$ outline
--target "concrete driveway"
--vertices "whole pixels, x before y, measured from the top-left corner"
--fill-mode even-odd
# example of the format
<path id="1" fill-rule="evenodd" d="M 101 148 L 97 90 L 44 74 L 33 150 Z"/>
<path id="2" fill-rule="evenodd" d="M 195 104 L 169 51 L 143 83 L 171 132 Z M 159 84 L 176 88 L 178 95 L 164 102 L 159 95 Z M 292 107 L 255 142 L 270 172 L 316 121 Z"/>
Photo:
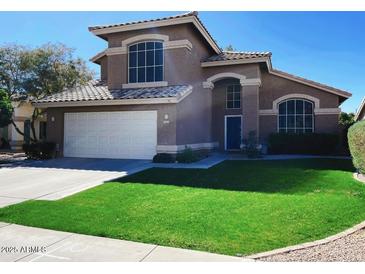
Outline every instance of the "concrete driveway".
<path id="1" fill-rule="evenodd" d="M 152 166 L 151 161 L 140 160 L 92 159 L 76 158 L 61 158 L 44 161 L 24 161 L 0 166 L 0 207 L 2 207 L 32 199 L 43 200 L 56 200 L 99 185 L 106 181 L 128 175 L 143 170 Z"/>

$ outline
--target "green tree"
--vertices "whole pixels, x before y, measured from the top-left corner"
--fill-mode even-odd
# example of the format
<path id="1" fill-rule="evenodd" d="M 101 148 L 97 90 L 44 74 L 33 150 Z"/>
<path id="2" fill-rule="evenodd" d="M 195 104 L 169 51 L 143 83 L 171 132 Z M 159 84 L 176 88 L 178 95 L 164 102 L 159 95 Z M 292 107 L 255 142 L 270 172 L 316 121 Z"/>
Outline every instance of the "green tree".
<path id="1" fill-rule="evenodd" d="M 351 125 L 355 123 L 355 115 L 356 114 L 352 113 L 341 112 L 339 119 L 339 123 L 344 126 L 346 127 L 350 127 Z"/>
<path id="2" fill-rule="evenodd" d="M 236 51 L 236 49 L 230 44 L 223 49 L 226 51 Z"/>
<path id="3" fill-rule="evenodd" d="M 2 89 L 0 89 L 0 128 L 8 126 L 11 123 L 12 119 L 13 109 L 10 98 L 9 97 L 8 92 Z"/>
<path id="4" fill-rule="evenodd" d="M 81 85 L 92 79 L 93 73 L 87 67 L 85 61 L 79 58 L 74 57 L 74 49 L 69 48 L 62 44 L 53 44 L 49 43 L 37 48 L 29 48 L 19 45 L 6 45 L 0 48 L 0 88 L 6 89 L 11 97 L 17 97 L 21 96 L 26 99 L 36 100 L 48 95 L 63 91 L 65 89 Z M 37 141 L 34 124 L 35 120 L 44 112 L 36 107 L 31 117 L 32 141 Z M 13 124 L 19 133 L 24 135 L 16 126 L 14 122 Z"/>

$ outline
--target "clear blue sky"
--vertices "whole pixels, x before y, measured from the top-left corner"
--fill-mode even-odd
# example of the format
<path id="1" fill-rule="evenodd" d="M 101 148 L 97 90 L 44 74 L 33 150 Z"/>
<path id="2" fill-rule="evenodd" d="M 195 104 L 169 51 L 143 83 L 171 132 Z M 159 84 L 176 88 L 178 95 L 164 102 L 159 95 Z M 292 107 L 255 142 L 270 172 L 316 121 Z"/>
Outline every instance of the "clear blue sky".
<path id="1" fill-rule="evenodd" d="M 236 50 L 245 51 L 269 51 L 273 53 L 272 61 L 275 68 L 336 87 L 347 90 L 353 94 L 352 98 L 343 103 L 342 108 L 346 112 L 355 111 L 365 93 L 365 37 L 364 33 L 365 19 L 365 13 L 335 12 L 200 12 L 199 16 L 218 43 L 222 47 L 232 44 Z M 76 55 L 88 60 L 92 56 L 106 47 L 106 42 L 88 32 L 87 27 L 93 25 L 126 22 L 134 20 L 146 19 L 177 14 L 181 12 L 0 12 L 0 44 L 14 42 L 31 46 L 36 46 L 49 42 L 61 42 L 76 50 Z M 98 66 L 88 62 L 89 66 L 97 72 Z"/>

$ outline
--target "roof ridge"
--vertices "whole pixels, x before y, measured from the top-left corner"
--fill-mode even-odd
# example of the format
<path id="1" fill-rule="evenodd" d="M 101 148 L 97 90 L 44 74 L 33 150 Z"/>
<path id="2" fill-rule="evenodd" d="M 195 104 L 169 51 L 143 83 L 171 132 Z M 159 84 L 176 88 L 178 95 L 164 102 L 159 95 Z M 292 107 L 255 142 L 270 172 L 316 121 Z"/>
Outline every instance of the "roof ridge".
<path id="1" fill-rule="evenodd" d="M 162 17 L 160 17 L 152 19 L 145 19 L 132 21 L 120 23 L 109 24 L 97 25 L 88 27 L 89 31 L 92 30 L 96 29 L 114 27 L 114 26 L 129 25 L 134 24 L 147 22 L 160 21 L 173 19 L 177 18 L 193 16 L 197 17 L 198 16 L 198 12 L 196 11 L 191 11 L 187 12 L 174 15 Z"/>

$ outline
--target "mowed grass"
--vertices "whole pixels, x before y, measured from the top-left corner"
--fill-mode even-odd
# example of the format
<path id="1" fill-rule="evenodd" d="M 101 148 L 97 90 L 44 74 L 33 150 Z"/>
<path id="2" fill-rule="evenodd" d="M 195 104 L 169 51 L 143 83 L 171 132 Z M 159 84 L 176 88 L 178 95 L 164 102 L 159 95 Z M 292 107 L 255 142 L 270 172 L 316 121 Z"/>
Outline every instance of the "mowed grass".
<path id="1" fill-rule="evenodd" d="M 58 201 L 30 201 L 0 209 L 0 221 L 65 231 L 192 249 L 232 255 L 240 254 L 245 255 L 323 238 L 341 231 L 365 220 L 365 186 L 352 178 L 353 167 L 350 160 L 320 159 L 304 159 L 306 160 L 261 161 L 226 161 L 208 170 L 168 169 L 155 168 L 105 184 Z"/>

